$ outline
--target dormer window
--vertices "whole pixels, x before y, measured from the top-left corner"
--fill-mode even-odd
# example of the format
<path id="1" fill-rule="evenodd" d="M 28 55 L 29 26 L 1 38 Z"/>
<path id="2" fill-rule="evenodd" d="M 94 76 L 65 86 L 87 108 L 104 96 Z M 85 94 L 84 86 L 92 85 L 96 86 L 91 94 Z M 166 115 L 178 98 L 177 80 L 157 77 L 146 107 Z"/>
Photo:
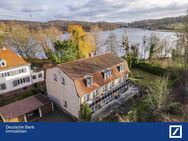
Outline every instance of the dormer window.
<path id="1" fill-rule="evenodd" d="M 121 64 L 117 67 L 119 72 L 124 72 L 125 71 L 125 67 L 124 64 Z"/>
<path id="2" fill-rule="evenodd" d="M 103 72 L 103 76 L 105 80 L 110 77 L 112 76 L 111 69 L 106 69 L 101 72 Z"/>
<path id="3" fill-rule="evenodd" d="M 0 67 L 6 67 L 6 61 L 2 59 L 0 59 Z"/>
<path id="4" fill-rule="evenodd" d="M 87 76 L 83 79 L 85 79 L 86 86 L 88 87 L 92 86 L 93 82 L 93 77 L 88 75 L 89 76 Z"/>

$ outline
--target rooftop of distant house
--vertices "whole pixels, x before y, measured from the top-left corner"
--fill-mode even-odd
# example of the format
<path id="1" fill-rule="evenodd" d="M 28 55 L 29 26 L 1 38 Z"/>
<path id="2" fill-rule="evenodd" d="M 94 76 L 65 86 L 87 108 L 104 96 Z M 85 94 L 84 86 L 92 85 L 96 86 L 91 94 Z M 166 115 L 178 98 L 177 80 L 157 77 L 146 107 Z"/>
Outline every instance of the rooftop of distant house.
<path id="1" fill-rule="evenodd" d="M 30 63 L 27 62 L 21 57 L 9 49 L 5 47 L 0 47 L 0 63 L 1 63 L 0 67 L 0 71 L 3 70 L 4 70 L 16 67 L 26 65 Z"/>

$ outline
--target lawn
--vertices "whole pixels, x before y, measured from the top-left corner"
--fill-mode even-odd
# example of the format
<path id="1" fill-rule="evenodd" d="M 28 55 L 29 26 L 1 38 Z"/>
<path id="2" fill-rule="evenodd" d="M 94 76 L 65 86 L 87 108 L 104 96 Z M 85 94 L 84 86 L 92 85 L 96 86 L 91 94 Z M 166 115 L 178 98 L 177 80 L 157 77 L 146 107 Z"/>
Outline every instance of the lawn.
<path id="1" fill-rule="evenodd" d="M 134 82 L 139 85 L 144 86 L 142 85 L 146 85 L 152 81 L 156 78 L 160 76 L 157 76 L 153 74 L 149 73 L 139 69 L 134 68 L 131 70 L 131 74 L 129 78 Z"/>
<path id="2" fill-rule="evenodd" d="M 167 59 L 155 59 L 144 61 L 147 63 L 152 64 L 150 65 L 155 66 L 163 68 L 169 70 L 177 70 L 182 69 L 182 65 L 178 60 L 174 60 L 169 58 Z"/>

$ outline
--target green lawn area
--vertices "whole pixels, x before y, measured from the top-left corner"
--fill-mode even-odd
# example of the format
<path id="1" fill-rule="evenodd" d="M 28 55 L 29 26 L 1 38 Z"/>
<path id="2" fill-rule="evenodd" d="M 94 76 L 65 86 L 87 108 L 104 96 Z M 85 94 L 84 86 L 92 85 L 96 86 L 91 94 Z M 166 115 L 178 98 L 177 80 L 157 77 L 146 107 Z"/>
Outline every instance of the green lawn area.
<path id="1" fill-rule="evenodd" d="M 145 85 L 146 85 L 152 81 L 156 78 L 160 76 L 157 76 L 153 74 L 146 72 L 142 70 L 133 68 L 131 71 L 130 79 L 137 84 L 142 86 Z"/>
<path id="2" fill-rule="evenodd" d="M 147 63 L 152 64 L 150 65 L 155 66 L 163 68 L 169 70 L 178 70 L 182 68 L 182 64 L 177 60 L 169 59 L 170 58 L 166 59 L 153 59 L 149 61 L 150 60 L 144 61 Z"/>

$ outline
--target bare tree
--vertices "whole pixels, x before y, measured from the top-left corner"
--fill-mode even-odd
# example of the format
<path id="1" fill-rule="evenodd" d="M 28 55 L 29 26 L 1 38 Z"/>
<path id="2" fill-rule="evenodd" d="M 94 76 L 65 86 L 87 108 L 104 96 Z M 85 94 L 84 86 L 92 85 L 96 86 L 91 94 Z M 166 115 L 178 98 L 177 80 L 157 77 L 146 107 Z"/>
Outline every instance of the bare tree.
<path id="1" fill-rule="evenodd" d="M 171 53 L 173 48 L 170 44 L 168 40 L 164 39 L 160 42 L 162 43 L 164 52 L 163 53 L 163 58 L 164 58 L 168 57 Z"/>
<path id="2" fill-rule="evenodd" d="M 187 69 L 188 67 L 188 11 L 185 17 L 186 21 L 183 28 L 182 28 L 177 35 L 177 38 L 176 51 L 178 55 L 179 61 L 180 61 L 182 65 L 182 69 Z"/>
<path id="3" fill-rule="evenodd" d="M 117 51 L 118 43 L 116 35 L 112 32 L 111 32 L 106 41 L 106 51 L 109 51 L 117 55 L 118 54 Z"/>
<path id="4" fill-rule="evenodd" d="M 141 58 L 145 60 L 146 58 L 146 54 L 149 49 L 148 50 L 147 42 L 147 38 L 145 34 L 143 37 L 142 52 L 141 50 L 142 55 L 141 53 Z"/>
<path id="5" fill-rule="evenodd" d="M 48 57 L 48 51 L 52 49 L 52 44 L 60 38 L 61 32 L 57 29 L 53 27 L 50 27 L 50 28 L 42 30 L 40 30 L 35 33 L 35 37 L 38 43 L 39 44 L 41 45 L 46 56 Z"/>
<path id="6" fill-rule="evenodd" d="M 139 57 L 139 44 L 132 44 L 130 48 L 131 50 L 131 56 L 137 58 Z"/>
<path id="7" fill-rule="evenodd" d="M 170 56 L 171 53 L 173 48 L 170 44 L 168 40 L 167 39 L 163 39 L 161 40 L 160 40 L 159 44 L 156 50 L 156 57 L 159 58 L 164 58 L 164 59 L 169 56 Z"/>
<path id="8" fill-rule="evenodd" d="M 95 47 L 95 54 L 102 54 L 103 52 L 104 45 L 104 41 L 102 39 L 102 34 L 101 36 L 102 32 L 102 29 L 98 27 L 100 26 L 97 25 L 95 25 L 91 27 L 90 31 L 94 39 Z"/>
<path id="9" fill-rule="evenodd" d="M 156 53 L 159 43 L 160 40 L 159 40 L 158 36 L 154 33 L 153 32 L 150 36 L 148 45 L 149 47 L 148 46 L 149 50 L 149 59 L 151 59 L 155 57 Z"/>
<path id="10" fill-rule="evenodd" d="M 30 29 L 24 25 L 20 25 L 14 24 L 12 25 L 10 25 L 10 32 L 9 30 L 7 41 L 11 48 L 21 56 L 24 58 L 28 59 L 28 61 L 29 61 L 34 58 L 35 58 L 35 55 L 38 51 L 37 46 L 37 42 L 34 40 L 33 35 L 34 35 L 32 31 L 28 30 Z"/>

